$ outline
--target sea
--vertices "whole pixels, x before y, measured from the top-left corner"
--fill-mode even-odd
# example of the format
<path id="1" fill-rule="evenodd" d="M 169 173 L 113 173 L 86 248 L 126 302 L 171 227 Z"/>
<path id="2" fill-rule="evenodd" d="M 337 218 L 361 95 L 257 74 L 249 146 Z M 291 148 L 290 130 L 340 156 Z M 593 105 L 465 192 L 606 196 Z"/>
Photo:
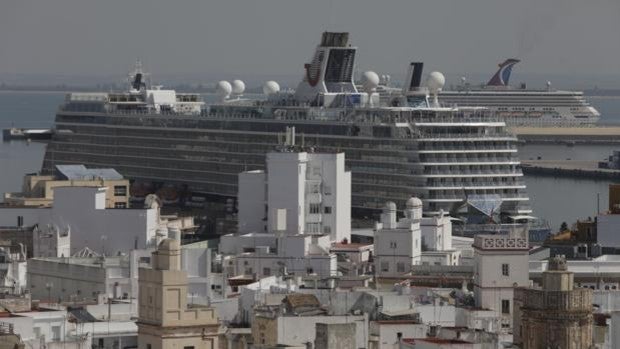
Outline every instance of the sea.
<path id="1" fill-rule="evenodd" d="M 535 215 L 547 221 L 553 230 L 557 231 L 563 222 L 570 224 L 579 219 L 587 219 L 606 209 L 608 201 L 608 187 L 611 181 L 526 175 L 525 180 L 531 200 L 531 204 Z M 0 91 L 0 128 L 16 127 L 37 128 L 52 127 L 56 110 L 66 96 L 64 92 L 21 92 Z M 0 142 L 0 193 L 16 191 L 21 190 L 23 174 L 34 173 L 40 170 L 45 150 L 45 143 L 19 141 Z M 571 146 L 559 145 L 521 145 L 518 154 L 522 160 L 538 158 L 552 160 L 558 159 L 587 160 L 604 160 L 615 150 L 620 150 L 620 145 L 579 145 Z M 620 97 L 591 97 L 590 102 L 602 113 L 601 124 L 620 125 Z"/>

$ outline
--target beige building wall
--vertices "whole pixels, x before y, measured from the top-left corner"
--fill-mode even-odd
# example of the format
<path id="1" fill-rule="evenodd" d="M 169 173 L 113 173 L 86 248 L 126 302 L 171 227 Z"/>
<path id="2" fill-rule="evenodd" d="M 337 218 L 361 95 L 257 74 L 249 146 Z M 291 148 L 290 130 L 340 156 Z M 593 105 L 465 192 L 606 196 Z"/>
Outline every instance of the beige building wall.
<path id="1" fill-rule="evenodd" d="M 209 307 L 198 305 L 187 305 L 187 273 L 181 270 L 180 255 L 180 245 L 177 240 L 167 239 L 160 243 L 156 252 L 152 253 L 152 269 L 140 268 L 139 273 L 139 292 L 138 349 L 214 349 L 218 347 L 219 322 L 215 310 Z"/>
<path id="2" fill-rule="evenodd" d="M 101 179 L 83 180 L 55 180 L 54 176 L 26 175 L 23 180 L 21 193 L 5 193 L 4 198 L 5 204 L 13 206 L 24 206 L 49 207 L 52 205 L 54 197 L 54 188 L 61 187 L 105 187 L 108 194 L 106 198 L 106 208 L 124 208 L 129 207 L 129 191 L 130 185 L 128 179 L 116 180 L 105 180 Z"/>

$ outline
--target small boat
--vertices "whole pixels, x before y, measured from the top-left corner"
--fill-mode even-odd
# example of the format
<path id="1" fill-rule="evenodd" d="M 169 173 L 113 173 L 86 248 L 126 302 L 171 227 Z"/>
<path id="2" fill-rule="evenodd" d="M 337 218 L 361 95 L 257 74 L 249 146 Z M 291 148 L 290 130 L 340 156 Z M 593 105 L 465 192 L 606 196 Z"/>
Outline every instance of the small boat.
<path id="1" fill-rule="evenodd" d="M 50 140 L 53 133 L 52 129 L 35 129 L 17 128 L 13 127 L 11 128 L 3 129 L 3 141 L 20 140 Z"/>

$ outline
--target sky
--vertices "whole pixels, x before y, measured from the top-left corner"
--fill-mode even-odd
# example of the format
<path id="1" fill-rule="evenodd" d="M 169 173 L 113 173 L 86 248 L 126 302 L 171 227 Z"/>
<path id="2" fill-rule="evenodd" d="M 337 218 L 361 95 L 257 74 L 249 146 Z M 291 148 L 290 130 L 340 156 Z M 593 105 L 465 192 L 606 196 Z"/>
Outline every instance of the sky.
<path id="1" fill-rule="evenodd" d="M 0 74 L 101 75 L 125 75 L 139 57 L 149 70 L 158 74 L 227 74 L 235 78 L 247 75 L 275 76 L 301 73 L 304 63 L 310 59 L 322 31 L 350 31 L 350 43 L 359 48 L 358 69 L 403 75 L 409 61 L 424 61 L 426 71 L 439 70 L 450 76 L 491 75 L 499 62 L 510 56 L 524 60 L 514 71 L 527 75 L 620 77 L 620 0 L 361 0 L 44 0 L 2 0 L 0 7 Z"/>

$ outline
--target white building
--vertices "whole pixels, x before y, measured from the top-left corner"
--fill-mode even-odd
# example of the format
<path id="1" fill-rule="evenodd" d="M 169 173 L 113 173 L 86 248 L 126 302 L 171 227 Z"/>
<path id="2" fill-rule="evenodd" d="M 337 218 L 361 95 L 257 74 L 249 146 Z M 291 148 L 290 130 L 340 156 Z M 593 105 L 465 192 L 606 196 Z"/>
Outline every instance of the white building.
<path id="1" fill-rule="evenodd" d="M 420 264 L 422 256 L 420 219 L 422 218 L 422 205 L 420 200 L 416 198 L 412 198 L 407 201 L 407 206 L 405 210 L 405 218 L 401 219 L 397 221 L 397 211 L 395 203 L 389 201 L 385 206 L 381 215 L 381 222 L 376 225 L 374 244 L 375 258 L 375 272 L 377 277 L 390 277 L 402 275 L 409 272 L 411 266 Z"/>
<path id="2" fill-rule="evenodd" d="M 4 293 L 17 294 L 15 295 L 21 294 L 26 287 L 26 279 L 27 263 L 26 252 L 23 246 L 19 246 L 18 251 L 11 251 L 11 247 L 9 246 L 0 247 L 0 291 Z"/>
<path id="3" fill-rule="evenodd" d="M 404 338 L 423 338 L 427 336 L 428 326 L 412 320 L 381 320 L 379 321 L 371 321 L 369 328 L 370 337 L 369 340 L 369 348 L 374 349 L 390 349 L 397 348 L 400 342 Z"/>
<path id="4" fill-rule="evenodd" d="M 515 230 L 508 234 L 489 235 L 483 234 L 476 235 L 474 241 L 475 256 L 474 287 L 475 303 L 476 307 L 495 311 L 501 319 L 501 327 L 506 330 L 512 329 L 514 287 L 526 287 L 530 286 L 528 264 L 529 253 L 528 234 L 526 230 Z"/>
<path id="5" fill-rule="evenodd" d="M 129 301 L 138 297 L 138 287 L 137 280 L 139 266 L 149 265 L 152 250 L 148 250 L 133 250 L 126 254 L 119 256 L 104 257 L 95 255 L 87 256 L 33 258 L 28 261 L 29 265 L 27 275 L 29 288 L 33 298 L 56 301 L 59 299 L 64 301 L 75 300 L 91 300 L 104 297 Z M 181 246 L 181 267 L 188 275 L 188 297 L 192 303 L 201 304 L 208 304 L 214 297 L 212 285 L 222 286 L 224 280 L 215 280 L 216 276 L 211 271 L 211 250 L 198 243 Z"/>
<path id="6" fill-rule="evenodd" d="M 70 227 L 68 227 L 64 230 L 60 230 L 57 225 L 49 225 L 45 226 L 38 226 L 33 229 L 33 257 L 67 257 L 71 256 L 71 236 Z"/>
<path id="7" fill-rule="evenodd" d="M 334 242 L 350 241 L 351 173 L 345 170 L 345 162 L 344 153 L 313 153 L 291 151 L 267 153 L 266 172 L 254 171 L 244 172 L 239 175 L 239 233 L 281 232 L 287 235 L 306 234 L 328 234 Z"/>
<path id="8" fill-rule="evenodd" d="M 601 246 L 606 247 L 620 247 L 620 214 L 614 213 L 605 213 L 597 216 L 597 241 Z"/>
<path id="9" fill-rule="evenodd" d="M 319 277 L 336 276 L 338 267 L 336 254 L 330 251 L 332 243 L 349 242 L 351 234 L 350 202 L 351 188 L 351 173 L 345 170 L 344 154 L 298 152 L 290 145 L 281 151 L 267 154 L 267 170 L 243 172 L 239 176 L 239 235 L 228 234 L 221 238 L 219 252 L 227 257 L 224 265 L 229 276 L 244 275 L 258 279 L 274 275 L 301 275 L 315 274 Z M 294 137 L 289 134 L 295 130 L 288 129 L 288 144 Z"/>
<path id="10" fill-rule="evenodd" d="M 397 209 L 395 204 L 391 202 L 387 203 L 381 216 L 381 222 L 377 224 L 375 231 L 374 251 L 375 257 L 375 272 L 378 277 L 392 277 L 409 273 L 411 265 L 460 265 L 461 250 L 452 249 L 452 226 L 450 217 L 442 214 L 434 217 L 422 217 L 422 200 L 412 197 L 407 201 L 404 213 L 405 217 L 397 221 Z"/>
<path id="11" fill-rule="evenodd" d="M 227 235 L 221 237 L 219 252 L 224 255 L 234 256 L 227 263 L 229 276 L 240 275 L 252 276 L 257 279 L 274 275 L 278 276 L 289 275 L 303 276 L 310 274 L 315 274 L 320 277 L 336 276 L 337 270 L 337 255 L 329 251 L 330 245 L 330 240 L 329 236 L 299 234 L 293 235 L 256 234 L 252 233 L 239 236 Z M 234 269 L 229 268 L 234 265 Z"/>
<path id="12" fill-rule="evenodd" d="M 148 208 L 140 209 L 116 209 L 106 208 L 106 196 L 114 193 L 108 193 L 105 187 L 56 187 L 54 191 L 54 201 L 52 207 L 0 207 L 0 226 L 14 226 L 16 222 L 20 222 L 19 226 L 33 226 L 37 225 L 44 230 L 50 227 L 53 231 L 64 232 L 71 232 L 71 248 L 72 252 L 88 247 L 108 256 L 138 248 L 147 248 L 155 245 L 159 239 L 167 237 L 169 221 L 161 217 L 159 211 L 159 205 L 154 199 Z M 38 245 L 38 241 L 33 244 Z"/>

